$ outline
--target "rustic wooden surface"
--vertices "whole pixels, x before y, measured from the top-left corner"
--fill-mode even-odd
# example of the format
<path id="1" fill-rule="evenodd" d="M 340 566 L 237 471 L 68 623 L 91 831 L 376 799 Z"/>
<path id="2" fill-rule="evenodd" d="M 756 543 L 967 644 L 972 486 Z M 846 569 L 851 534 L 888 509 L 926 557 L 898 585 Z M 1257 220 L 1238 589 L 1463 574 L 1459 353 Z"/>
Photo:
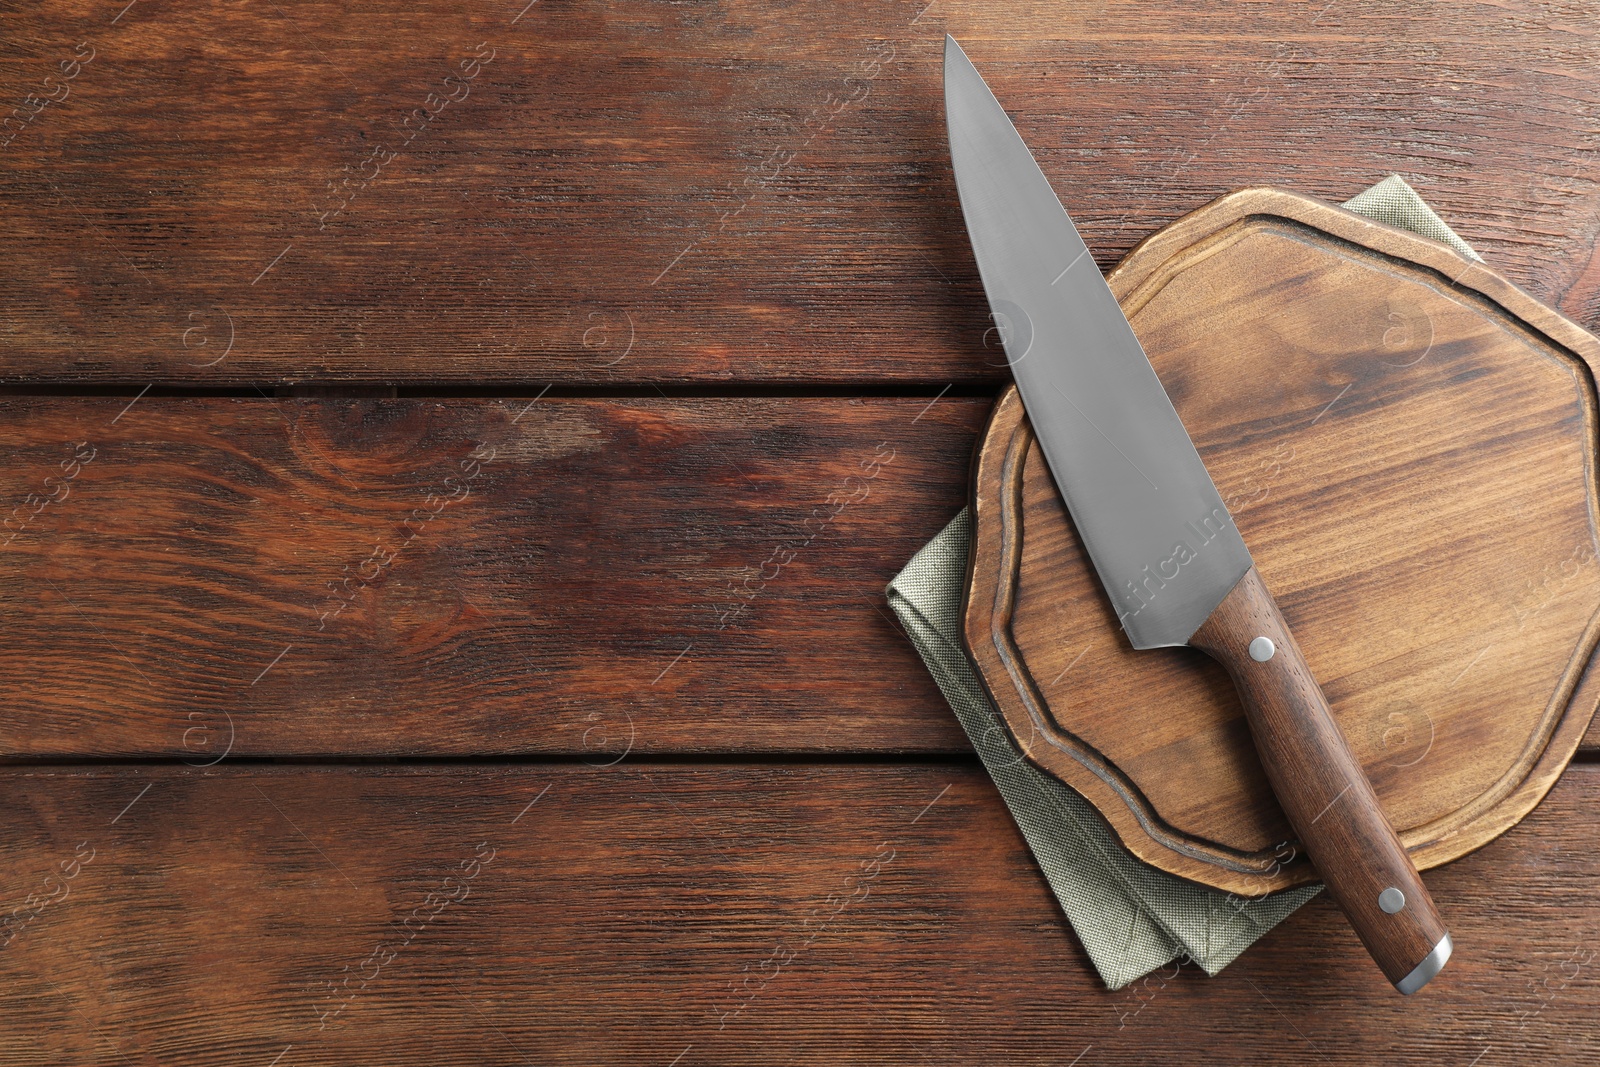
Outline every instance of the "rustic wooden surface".
<path id="1" fill-rule="evenodd" d="M 1283 607 L 1353 751 L 1418 864 L 1430 868 L 1471 851 L 1530 811 L 1565 765 L 1600 705 L 1600 682 L 1591 669 L 1600 609 L 1594 455 L 1600 341 L 1519 292 L 1487 268 L 1438 245 L 1301 196 L 1254 188 L 1225 196 L 1144 241 L 1109 277 L 1274 596 Z M 967 642 L 1011 731 L 1034 761 L 1090 797 L 1135 852 L 1158 867 L 1232 892 L 1259 893 L 1317 879 L 1292 831 L 1272 801 L 1236 691 L 1217 666 L 1185 649 L 1134 652 L 1121 634 L 1113 603 L 1105 595 L 1067 515 L 1014 390 L 1007 390 L 986 432 L 975 471 L 976 543 L 965 622 Z"/>
<path id="2" fill-rule="evenodd" d="M 70 0 L 0 8 L 0 392 L 0 474 L 11 508 L 51 499 L 0 554 L 6 693 L 0 720 L 3 914 L 33 916 L 0 952 L 1 1064 L 195 1063 L 864 1062 L 1235 1063 L 1246 1056 L 1358 1063 L 1588 1062 L 1594 1057 L 1592 763 L 1575 765 L 1537 812 L 1500 841 L 1427 877 L 1452 914 L 1461 954 L 1421 1000 L 1394 997 L 1330 906 L 1316 901 L 1213 981 L 1188 972 L 1116 995 L 1099 988 L 1008 818 L 880 600 L 882 582 L 960 505 L 967 450 L 1004 375 L 960 222 L 937 110 L 941 34 L 963 39 L 1109 267 L 1146 234 L 1229 189 L 1266 182 L 1337 200 L 1398 170 L 1518 285 L 1589 326 L 1600 318 L 1593 11 L 1525 5 L 1243 5 L 874 0 L 870 4 L 256 3 Z M 418 504 L 546 384 L 618 452 L 498 455 L 438 517 L 407 527 Z M 344 567 L 375 574 L 319 645 L 310 633 Z M 820 532 L 815 508 L 834 508 L 885 439 L 896 457 Z M 728 582 L 756 595 L 734 625 L 714 634 Z M 378 575 L 370 552 L 408 529 L 422 531 Z M 484 841 L 499 850 L 458 902 L 460 878 Z M 372 977 L 324 1031 L 316 1027 L 363 970 Z M 80 441 L 124 446 L 75 460 Z"/>
<path id="3" fill-rule="evenodd" d="M 0 397 L 0 495 L 11 518 L 0 549 L 0 677 L 9 692 L 29 694 L 0 708 L 0 750 L 6 757 L 293 755 L 454 755 L 608 751 L 966 751 L 965 738 L 883 601 L 886 583 L 963 505 L 972 444 L 991 402 L 954 398 L 537 400 L 146 399 L 141 400 Z M 67 481 L 61 469 L 83 441 L 97 452 Z"/>
<path id="4" fill-rule="evenodd" d="M 979 355 L 986 313 L 959 217 L 938 108 L 942 33 L 961 38 L 1070 204 L 1103 268 L 1154 229 L 1232 188 L 1269 183 L 1339 200 L 1393 171 L 1403 172 L 1477 246 L 1534 295 L 1584 321 L 1599 299 L 1594 13 L 1577 8 L 1437 4 L 1411 18 L 1386 2 L 1269 5 L 1006 2 L 886 0 L 858 4 L 710 5 L 398 2 L 255 4 L 35 0 L 0 12 L 0 85 L 15 105 L 59 93 L 0 152 L 0 224 L 8 379 L 38 381 L 235 383 L 362 378 L 392 381 L 1000 381 L 1003 369 Z M 495 56 L 469 83 L 443 84 L 483 43 Z M 80 46 L 94 56 L 69 83 L 43 83 Z"/>
<path id="5" fill-rule="evenodd" d="M 27 699 L 0 704 L 0 753 L 10 759 L 167 755 L 197 763 L 231 755 L 468 755 L 494 753 L 969 751 L 965 738 L 881 598 L 887 579 L 962 506 L 969 455 L 991 403 L 980 399 L 749 400 L 497 400 L 143 399 L 50 397 L 0 400 L 0 488 L 17 535 L 0 549 L 0 679 Z M 460 497 L 423 525 L 403 525 L 431 491 L 448 498 L 461 458 L 484 443 L 498 450 Z M 98 452 L 64 488 L 44 485 L 84 440 Z M 410 528 L 417 531 L 387 566 L 374 543 L 398 547 Z M 716 716 L 703 713 L 708 694 L 721 695 Z"/>
<path id="6" fill-rule="evenodd" d="M 58 892 L 0 953 L 0 1004 L 8 1024 L 0 1064 L 290 1064 L 748 1063 L 763 1048 L 779 1063 L 965 1063 L 1237 1064 L 1244 1043 L 1266 1062 L 1590 1064 L 1600 995 L 1592 933 L 1600 921 L 1591 815 L 1600 803 L 1600 766 L 1577 764 L 1536 814 L 1479 853 L 1426 876 L 1451 909 L 1458 957 L 1415 998 L 1395 995 L 1333 907 L 1319 897 L 1216 978 L 1170 968 L 1116 994 L 1099 987 L 991 785 L 977 766 L 867 765 L 678 766 L 628 761 L 609 768 L 537 765 L 437 769 L 244 767 L 8 771 L 0 775 L 8 901 Z"/>

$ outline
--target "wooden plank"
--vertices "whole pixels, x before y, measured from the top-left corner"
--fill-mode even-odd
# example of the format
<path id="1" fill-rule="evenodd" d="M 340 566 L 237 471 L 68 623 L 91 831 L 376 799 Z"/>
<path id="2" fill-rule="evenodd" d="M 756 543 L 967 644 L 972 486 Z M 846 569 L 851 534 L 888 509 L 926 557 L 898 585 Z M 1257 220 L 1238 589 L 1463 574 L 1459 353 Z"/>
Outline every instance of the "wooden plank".
<path id="1" fill-rule="evenodd" d="M 986 399 L 600 400 L 394 400 L 88 399 L 0 398 L 0 495 L 9 543 L 0 548 L 0 680 L 15 697 L 0 706 L 0 750 L 10 759 L 161 755 L 200 763 L 231 756 L 573 753 L 606 760 L 624 752 L 967 752 L 966 739 L 882 600 L 886 581 L 963 505 L 970 448 L 989 408 Z M 469 478 L 462 460 L 494 452 Z"/>
<path id="2" fill-rule="evenodd" d="M 1191 2 L 1171 5 L 891 0 L 709 6 L 411 2 L 135 5 L 12 3 L 0 17 L 0 79 L 10 117 L 0 138 L 0 282 L 5 376 L 14 380 L 225 383 L 343 379 L 457 381 L 997 381 L 1001 374 L 948 171 L 939 91 L 941 34 L 961 37 L 1073 209 L 1103 267 L 1160 225 L 1241 185 L 1273 184 L 1336 200 L 1393 171 L 1404 173 L 1490 260 L 1535 296 L 1591 322 L 1600 281 L 1596 236 L 1594 9 L 1545 14 L 1446 2 L 1413 19 L 1371 0 L 1319 8 Z"/>
<path id="3" fill-rule="evenodd" d="M 161 755 L 200 761 L 231 755 L 451 755 L 689 751 L 963 751 L 967 742 L 883 600 L 888 579 L 963 506 L 970 449 L 989 405 L 984 399 L 425 400 L 22 398 L 0 398 L 0 493 L 8 515 L 0 556 L 0 677 L 13 695 L 0 712 L 0 751 L 11 757 Z"/>
<path id="4" fill-rule="evenodd" d="M 1456 934 L 1458 957 L 1422 995 L 1405 1000 L 1389 988 L 1330 904 L 1315 901 L 1214 980 L 1188 968 L 1113 994 L 1100 987 L 992 789 L 976 768 L 943 766 L 670 766 L 624 763 L 611 767 L 330 767 L 106 768 L 0 772 L 0 803 L 12 816 L 0 844 L 0 872 L 13 935 L 0 953 L 0 1006 L 8 1023 L 0 1063 L 373 1064 L 484 1063 L 745 1063 L 779 1049 L 790 1063 L 961 1063 L 1234 1064 L 1242 1047 L 1297 1061 L 1344 1064 L 1591 1063 L 1599 993 L 1592 944 L 1600 928 L 1591 814 L 1600 802 L 1600 767 L 1576 764 L 1539 810 L 1500 841 L 1427 877 Z"/>

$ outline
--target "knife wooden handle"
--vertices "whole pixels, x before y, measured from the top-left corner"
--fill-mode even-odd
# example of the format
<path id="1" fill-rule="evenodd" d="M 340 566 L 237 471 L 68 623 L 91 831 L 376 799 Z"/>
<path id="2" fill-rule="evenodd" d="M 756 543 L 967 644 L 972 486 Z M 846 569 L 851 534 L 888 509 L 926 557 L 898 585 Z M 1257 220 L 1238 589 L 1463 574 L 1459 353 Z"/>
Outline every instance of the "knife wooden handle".
<path id="1" fill-rule="evenodd" d="M 1386 976 L 1403 993 L 1413 993 L 1434 976 L 1449 958 L 1453 943 L 1415 867 L 1397 837 L 1359 763 L 1355 759 L 1277 606 L 1253 566 L 1190 639 L 1190 644 L 1220 662 L 1230 673 L 1243 703 L 1260 758 L 1278 800 L 1327 887 Z"/>

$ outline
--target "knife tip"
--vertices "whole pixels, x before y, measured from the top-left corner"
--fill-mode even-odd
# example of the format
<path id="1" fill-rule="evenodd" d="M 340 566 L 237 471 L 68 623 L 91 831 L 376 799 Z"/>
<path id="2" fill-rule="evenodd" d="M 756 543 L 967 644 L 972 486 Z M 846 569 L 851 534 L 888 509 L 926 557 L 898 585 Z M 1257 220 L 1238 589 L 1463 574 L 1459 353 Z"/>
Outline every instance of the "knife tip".
<path id="1" fill-rule="evenodd" d="M 964 50 L 953 36 L 947 33 L 945 37 L 944 62 L 944 67 L 947 79 L 952 68 L 971 67 L 972 65 Z"/>

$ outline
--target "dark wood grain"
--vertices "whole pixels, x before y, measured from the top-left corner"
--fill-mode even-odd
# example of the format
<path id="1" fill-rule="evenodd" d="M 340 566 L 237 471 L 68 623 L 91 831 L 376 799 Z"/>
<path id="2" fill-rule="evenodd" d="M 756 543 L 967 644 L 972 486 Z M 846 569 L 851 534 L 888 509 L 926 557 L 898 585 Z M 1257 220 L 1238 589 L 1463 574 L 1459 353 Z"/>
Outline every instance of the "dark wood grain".
<path id="1" fill-rule="evenodd" d="M 1408 23 L 1377 4 L 1323 14 L 1107 7 L 924 10 L 922 4 L 761 10 L 298 5 L 279 10 L 117 4 L 10 8 L 0 73 L 18 101 L 83 40 L 96 57 L 5 149 L 5 370 L 13 381 L 253 381 L 998 380 L 933 113 L 941 31 L 969 40 L 1108 263 L 1144 232 L 1233 185 L 1273 179 L 1337 197 L 1398 168 L 1526 287 L 1582 318 L 1593 311 L 1592 114 L 1584 19 L 1496 12 Z M 776 1047 L 839 1061 L 914 1057 L 955 1062 L 1083 1041 L 1111 1059 L 1153 1059 L 1119 1024 L 1182 1035 L 1184 1063 L 1235 1059 L 1241 1018 L 1295 1050 L 1349 1060 L 1525 1045 L 1555 1063 L 1593 1008 L 1567 923 L 1583 925 L 1578 802 L 1439 875 L 1508 856 L 1461 888 L 1490 914 L 1506 872 L 1532 871 L 1518 967 L 1451 970 L 1467 991 L 1427 1016 L 1390 1016 L 1357 982 L 1356 949 L 1325 909 L 1294 920 L 1292 951 L 1249 957 L 1219 983 L 1176 978 L 1105 1010 L 1003 814 L 970 769 L 681 769 L 583 774 L 588 797 L 547 797 L 512 823 L 540 773 L 257 772 L 182 776 L 123 810 L 141 773 L 15 777 L 6 864 L 37 874 L 92 821 L 107 834 L 106 885 L 43 912 L 6 951 L 10 1062 L 318 1057 L 347 1063 L 635 1059 L 743 1060 Z M 688 603 L 614 574 L 758 573 L 820 503 L 752 462 L 776 506 L 671 445 L 650 454 L 650 477 L 682 470 L 683 498 L 634 478 L 628 504 L 595 501 L 570 463 L 541 488 L 569 559 L 504 548 L 500 528 L 529 532 L 508 495 L 469 521 L 454 503 L 363 591 L 349 652 L 312 654 L 282 631 L 314 611 L 287 590 L 368 562 L 366 534 L 402 531 L 412 501 L 480 441 L 454 422 L 390 451 L 365 412 L 345 437 L 323 431 L 323 465 L 265 446 L 272 434 L 175 404 L 155 429 L 104 438 L 140 458 L 111 476 L 102 452 L 12 545 L 63 602 L 24 579 L 6 593 L 37 667 L 13 678 L 15 732 L 38 752 L 213 752 L 220 708 L 249 721 L 235 742 L 260 752 L 501 751 L 612 749 L 612 709 L 648 710 L 659 749 L 815 745 L 817 708 L 843 748 L 960 738 L 897 634 L 853 605 L 858 575 L 877 586 L 950 510 L 952 444 L 905 488 L 908 511 L 852 537 L 842 576 L 797 558 L 752 603 L 747 641 L 689 668 L 665 705 L 616 703 L 622 672 L 676 655 L 665 619 Z M 951 777 L 958 833 L 922 817 L 915 854 L 883 869 L 910 908 L 868 896 L 721 1032 L 713 993 L 746 976 L 862 863 L 853 836 L 933 798 Z M 305 1037 L 341 967 L 357 969 L 458 862 L 451 832 L 497 805 L 534 877 L 448 907 L 326 1031 Z M 402 120 L 483 40 L 496 51 L 480 78 L 407 145 Z M 775 509 L 791 524 L 749 561 L 732 562 Z M 557 649 L 533 687 L 503 664 Z M 329 181 L 362 186 L 324 229 Z M 328 834 L 328 812 L 350 813 L 353 853 Z M 827 619 L 814 649 L 794 640 L 799 616 Z M 93 520 L 66 521 L 94 487 L 106 503 Z M 41 492 L 62 458 L 33 443 Z M 1466 925 L 1485 941 L 1505 926 L 1504 911 Z M 627 626 L 579 606 L 600 601 L 628 609 Z M 683 560 L 656 554 L 670 530 L 689 543 Z M 728 517 L 748 541 L 699 535 Z M 879 443 L 839 427 L 837 450 Z M 1386 1048 L 1354 1023 L 1380 1016 Z"/>
<path id="2" fill-rule="evenodd" d="M 885 584 L 963 505 L 970 450 L 989 403 L 973 399 L 471 400 L 151 399 L 11 398 L 0 400 L 0 484 L 10 542 L 0 549 L 0 674 L 9 695 L 0 708 L 0 750 L 10 757 L 156 755 L 202 762 L 222 755 L 467 755 L 556 752 L 619 756 L 626 751 L 962 751 L 966 739 L 884 603 Z"/>
<path id="3" fill-rule="evenodd" d="M 1467 853 L 1532 809 L 1574 751 L 1600 703 L 1600 673 L 1593 669 L 1600 616 L 1595 450 L 1600 340 L 1522 293 L 1491 270 L 1440 245 L 1307 198 L 1265 188 L 1235 192 L 1151 236 L 1108 276 L 1261 572 L 1285 611 L 1345 736 L 1417 864 L 1424 869 Z M 976 536 L 964 630 L 969 648 L 1010 729 L 1034 762 L 1091 798 L 1140 857 L 1171 872 L 1237 893 L 1258 893 L 1316 879 L 1271 795 L 1234 689 L 1217 666 L 1185 649 L 1132 650 L 1117 616 L 1135 601 L 1111 602 L 1093 570 L 1014 391 L 999 402 L 974 469 Z M 1181 577 L 1179 549 L 1146 565 Z"/>
<path id="4" fill-rule="evenodd" d="M 961 505 L 967 450 L 987 403 L 929 398 L 946 384 L 1004 381 L 948 171 L 938 99 L 941 35 L 957 33 L 1013 114 L 1105 266 L 1153 229 L 1229 189 L 1268 181 L 1338 200 L 1398 170 L 1516 282 L 1585 323 L 1597 319 L 1594 11 L 1536 7 L 1087 3 L 504 4 L 29 2 L 0 9 L 0 121 L 0 192 L 0 380 L 16 385 L 103 383 L 122 397 L 0 401 L 0 512 L 50 499 L 0 553 L 0 755 L 13 760 L 154 755 L 173 766 L 5 769 L 0 775 L 2 913 L 34 915 L 0 951 L 0 1064 L 221 1064 L 1081 1062 L 1587 1063 L 1592 1060 L 1596 767 L 1576 765 L 1534 814 L 1498 842 L 1427 877 L 1450 900 L 1461 955 L 1422 1000 L 1394 998 L 1331 905 L 1317 900 L 1214 981 L 1187 971 L 1114 995 L 1100 990 L 986 778 L 972 765 L 638 764 L 652 752 L 961 752 L 961 731 L 880 602 L 884 580 Z M 510 423 L 544 383 L 917 383 L 915 400 L 545 402 Z M 149 382 L 254 391 L 452 387 L 521 398 L 442 401 L 130 400 Z M 229 757 L 541 754 L 580 756 L 566 765 L 244 767 Z M 359 569 L 353 603 L 318 632 L 332 583 Z M 28 907 L 76 856 L 89 854 L 64 901 Z M 427 519 L 412 510 L 466 478 L 470 494 Z M 351 974 L 380 972 L 320 1031 Z"/>
<path id="5" fill-rule="evenodd" d="M 126 399 L 12 398 L 0 402 L 0 489 L 27 522 L 0 552 L 0 673 L 11 696 L 0 708 L 0 748 L 11 758 L 152 754 L 204 763 L 218 755 L 580 753 L 606 760 L 626 749 L 648 751 L 967 751 L 966 739 L 882 599 L 884 583 L 961 505 L 970 446 L 988 410 L 987 400 L 541 401 L 513 424 L 526 401 L 146 399 L 126 411 Z M 372 581 L 343 584 L 382 540 L 393 548 L 412 509 L 459 471 L 460 458 L 484 442 L 505 450 Z M 81 440 L 99 450 L 57 500 L 32 517 L 26 497 L 48 498 Z M 322 614 L 354 590 L 354 601 L 318 631 Z M 869 481 L 860 464 L 896 451 Z"/>
<path id="6" fill-rule="evenodd" d="M 1445 924 L 1358 761 L 1354 757 L 1292 633 L 1253 566 L 1191 637 L 1189 645 L 1206 653 L 1226 669 L 1242 702 L 1260 760 L 1278 801 L 1321 880 L 1389 980 L 1404 993 L 1414 993 L 1434 975 L 1417 971 L 1448 937 Z M 1399 908 L 1380 907 L 1383 894 L 1401 893 Z M 1257 654 L 1256 641 L 1269 641 L 1265 654 Z"/>
<path id="7" fill-rule="evenodd" d="M 1600 799 L 1600 768 L 1578 764 L 1530 818 L 1484 850 L 1427 876 L 1438 895 L 1452 899 L 1459 956 L 1422 996 L 1396 997 L 1332 906 L 1319 898 L 1216 978 L 1169 969 L 1117 994 L 1100 988 L 992 788 L 977 767 L 879 766 L 686 767 L 623 763 L 609 769 L 571 767 L 76 769 L 0 773 L 0 806 L 10 814 L 0 853 L 5 910 L 51 891 L 44 881 L 77 855 L 93 857 L 0 951 L 0 1006 L 7 1021 L 1 1064 L 223 1063 L 302 1064 L 748 1063 L 1035 1062 L 1125 1064 L 1235 1064 L 1246 1046 L 1281 1060 L 1346 1064 L 1588 1064 L 1599 995 L 1592 944 L 1600 927 L 1591 821 Z"/>
<path id="8" fill-rule="evenodd" d="M 0 284 L 5 378 L 49 381 L 548 380 L 1000 381 L 1003 364 L 982 346 L 987 320 L 950 179 L 939 94 L 941 35 L 961 38 L 1073 211 L 1103 267 L 1157 227 L 1235 187 L 1268 182 L 1336 200 L 1399 171 L 1517 283 L 1584 322 L 1597 317 L 1594 37 L 1600 13 L 1578 6 L 1434 4 L 1414 18 L 1379 0 L 1325 6 L 1029 2 L 927 5 L 926 0 L 787 4 L 405 3 L 187 4 L 71 1 L 10 3 L 0 15 L 0 85 L 6 110 L 60 91 L 44 82 L 85 43 L 94 58 L 0 150 Z M 482 45 L 494 51 L 457 103 L 443 81 Z M 415 137 L 404 122 L 422 107 L 443 108 Z"/>

